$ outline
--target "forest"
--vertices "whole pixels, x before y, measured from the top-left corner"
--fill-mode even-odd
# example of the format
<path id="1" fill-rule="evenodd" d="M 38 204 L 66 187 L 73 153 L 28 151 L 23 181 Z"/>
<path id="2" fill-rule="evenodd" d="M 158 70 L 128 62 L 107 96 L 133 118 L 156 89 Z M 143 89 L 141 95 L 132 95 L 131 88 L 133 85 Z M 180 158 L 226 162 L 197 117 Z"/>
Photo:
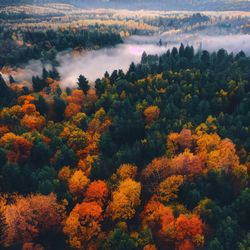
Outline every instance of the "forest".
<path id="1" fill-rule="evenodd" d="M 91 85 L 83 74 L 78 77 L 76 88 L 60 88 L 60 74 L 54 69 L 48 71 L 44 67 L 42 77 L 33 76 L 32 87 L 21 87 L 11 78 L 8 85 L 4 78 L 0 77 L 1 110 L 0 115 L 0 234 L 3 249 L 84 249 L 147 250 L 168 249 L 189 250 L 193 249 L 222 250 L 247 250 L 250 246 L 250 188 L 249 184 L 250 162 L 250 111 L 250 58 L 243 52 L 233 54 L 222 49 L 212 53 L 205 50 L 195 52 L 193 46 L 182 46 L 168 50 L 161 56 L 143 54 L 139 64 L 131 63 L 127 72 L 115 69 L 110 75 L 107 71 L 104 76 Z"/>
<path id="2" fill-rule="evenodd" d="M 0 1 L 0 249 L 9 250 L 250 250 L 250 14 L 248 1 L 188 1 L 170 1 L 163 6 L 163 0 L 151 1 L 93 0 L 37 1 L 29 0 Z M 175 6 L 187 10 L 199 9 L 200 11 L 178 11 Z"/>
<path id="3" fill-rule="evenodd" d="M 0 26 L 0 67 L 11 65 L 17 66 L 26 63 L 32 59 L 42 59 L 44 62 L 49 61 L 55 63 L 56 65 L 55 58 L 58 52 L 71 48 L 80 49 L 97 49 L 102 47 L 113 46 L 119 43 L 122 43 L 122 39 L 118 33 L 108 31 L 100 32 L 96 30 L 72 29 L 57 29 L 59 30 L 47 29 L 46 31 L 30 30 L 25 31 L 21 29 L 18 30 L 6 29 Z"/>

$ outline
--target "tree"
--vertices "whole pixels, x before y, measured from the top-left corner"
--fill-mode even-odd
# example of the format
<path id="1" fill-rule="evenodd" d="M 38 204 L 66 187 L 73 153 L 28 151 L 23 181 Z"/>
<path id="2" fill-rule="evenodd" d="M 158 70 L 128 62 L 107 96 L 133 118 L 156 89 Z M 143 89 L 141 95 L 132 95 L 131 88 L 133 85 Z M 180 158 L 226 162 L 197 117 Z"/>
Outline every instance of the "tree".
<path id="1" fill-rule="evenodd" d="M 195 215 L 189 215 L 191 216 L 181 214 L 177 219 L 175 224 L 176 230 L 176 236 L 177 240 L 181 242 L 182 246 L 184 244 L 192 244 L 197 247 L 202 247 L 204 243 L 203 228 L 203 224 L 199 217 Z M 186 242 L 186 240 L 191 240 L 191 242 Z"/>
<path id="2" fill-rule="evenodd" d="M 170 175 L 171 171 L 171 169 L 170 165 L 171 161 L 166 157 L 161 157 L 163 158 L 157 158 L 155 159 L 149 164 L 147 166 L 142 172 L 142 181 L 146 187 L 147 187 L 148 191 L 153 192 L 157 189 L 160 182 L 161 182 Z"/>
<path id="3" fill-rule="evenodd" d="M 10 84 L 12 84 L 16 82 L 12 75 L 11 76 L 10 74 L 9 79 Z"/>
<path id="4" fill-rule="evenodd" d="M 114 249 L 117 250 L 130 250 L 137 249 L 135 241 L 125 232 L 120 229 L 115 229 L 115 230 L 111 232 L 103 247 L 101 248 L 104 250 Z"/>
<path id="5" fill-rule="evenodd" d="M 8 87 L 3 77 L 2 78 L 2 74 L 0 74 L 0 96 L 3 97 L 5 96 L 8 91 L 9 88 Z"/>
<path id="6" fill-rule="evenodd" d="M 112 193 L 112 200 L 109 204 L 107 208 L 107 213 L 112 220 L 126 220 L 130 219 L 134 216 L 136 211 L 136 207 L 140 205 L 141 184 L 130 179 L 126 179 L 126 180 L 120 182 L 119 186 L 118 186 L 117 190 Z"/>
<path id="7" fill-rule="evenodd" d="M 160 183 L 159 188 L 159 192 L 160 200 L 164 202 L 168 202 L 173 199 L 175 199 L 179 196 L 177 196 L 178 191 L 184 180 L 183 176 L 174 175 L 167 178 L 167 179 Z"/>
<path id="8" fill-rule="evenodd" d="M 190 129 L 183 129 L 178 136 L 178 142 L 181 147 L 185 149 L 186 148 L 191 148 L 192 144 L 192 133 Z"/>
<path id="9" fill-rule="evenodd" d="M 64 228 L 64 232 L 68 237 L 70 246 L 76 249 L 88 249 L 89 243 L 97 237 L 101 230 L 101 226 L 100 222 L 103 220 L 102 213 L 102 208 L 98 203 L 94 202 L 83 202 L 76 205 L 66 220 Z"/>
<path id="10" fill-rule="evenodd" d="M 142 224 L 149 227 L 157 238 L 163 238 L 163 240 L 173 240 L 175 236 L 175 220 L 172 208 L 164 206 L 163 204 L 157 201 L 151 200 L 145 205 L 145 206 L 143 211 L 141 215 L 142 220 Z"/>
<path id="11" fill-rule="evenodd" d="M 32 147 L 32 143 L 27 140 L 21 136 L 16 136 L 15 134 L 11 133 L 6 133 L 0 140 L 0 145 L 1 145 L 9 151 L 7 155 L 7 157 L 10 162 L 22 164 L 24 163 L 29 159 Z"/>
<path id="12" fill-rule="evenodd" d="M 32 83 L 33 89 L 35 92 L 39 92 L 44 89 L 45 85 L 46 87 L 46 82 L 38 76 L 34 77 L 33 75 L 32 79 Z"/>
<path id="13" fill-rule="evenodd" d="M 7 235 L 5 243 L 7 247 L 15 244 L 28 242 L 32 242 L 36 237 L 46 234 L 56 233 L 60 230 L 64 217 L 64 207 L 57 203 L 55 194 L 51 194 L 46 196 L 37 194 L 26 197 L 18 197 L 15 203 L 6 206 L 5 214 L 7 226 Z"/>
<path id="14" fill-rule="evenodd" d="M 160 109 L 156 106 L 151 106 L 147 107 L 144 111 L 144 114 L 147 126 L 148 125 L 150 125 L 159 118 L 160 114 Z"/>
<path id="15" fill-rule="evenodd" d="M 1 196 L 0 198 L 0 246 L 2 246 L 6 237 L 7 227 L 6 221 L 5 214 L 6 205 L 4 200 Z"/>
<path id="16" fill-rule="evenodd" d="M 92 201 L 96 202 L 101 206 L 103 206 L 107 200 L 109 192 L 107 185 L 104 181 L 98 180 L 100 181 L 95 181 L 91 183 L 85 193 L 84 198 L 85 196 L 85 201 L 91 202 Z"/>
<path id="17" fill-rule="evenodd" d="M 120 166 L 117 170 L 117 174 L 120 180 L 125 180 L 129 178 L 134 179 L 135 179 L 135 178 L 137 174 L 137 168 L 138 170 L 137 166 L 130 164 L 124 164 Z"/>
<path id="18" fill-rule="evenodd" d="M 76 170 L 70 179 L 68 184 L 70 193 L 72 194 L 75 199 L 83 197 L 85 191 L 90 181 L 89 180 L 84 174 L 81 170 Z"/>
<path id="19" fill-rule="evenodd" d="M 88 85 L 88 80 L 84 77 L 86 76 L 80 75 L 78 79 L 78 82 L 77 83 L 80 89 L 84 91 L 85 94 L 85 96 L 90 88 L 89 83 Z"/>
<path id="20" fill-rule="evenodd" d="M 73 103 L 71 103 L 66 107 L 65 112 L 65 116 L 66 118 L 70 118 L 80 112 L 81 108 L 81 106 L 77 104 Z"/>
<path id="21" fill-rule="evenodd" d="M 36 114 L 32 115 L 28 115 L 26 114 L 22 119 L 20 122 L 22 127 L 23 126 L 26 127 L 32 130 L 38 130 L 38 131 L 42 129 L 44 127 L 45 123 L 46 122 L 44 117 L 40 115 Z"/>

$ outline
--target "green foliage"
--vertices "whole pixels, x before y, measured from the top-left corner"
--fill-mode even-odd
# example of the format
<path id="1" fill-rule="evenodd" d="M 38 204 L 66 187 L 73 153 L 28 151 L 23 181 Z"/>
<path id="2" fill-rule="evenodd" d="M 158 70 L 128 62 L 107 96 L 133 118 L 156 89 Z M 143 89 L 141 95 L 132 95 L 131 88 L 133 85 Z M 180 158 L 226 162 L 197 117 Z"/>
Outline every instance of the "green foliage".
<path id="1" fill-rule="evenodd" d="M 104 250 L 108 250 L 112 249 L 117 250 L 123 250 L 132 249 L 130 250 L 136 249 L 136 245 L 133 239 L 125 232 L 120 229 L 115 229 L 110 235 L 109 237 L 102 248 Z"/>

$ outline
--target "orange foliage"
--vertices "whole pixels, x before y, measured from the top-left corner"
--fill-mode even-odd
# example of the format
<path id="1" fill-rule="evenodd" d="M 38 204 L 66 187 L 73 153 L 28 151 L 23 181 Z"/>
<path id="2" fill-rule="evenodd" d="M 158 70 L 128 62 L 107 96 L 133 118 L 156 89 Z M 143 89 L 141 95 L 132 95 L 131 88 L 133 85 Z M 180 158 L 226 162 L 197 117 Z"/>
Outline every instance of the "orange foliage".
<path id="1" fill-rule="evenodd" d="M 146 205 L 141 216 L 143 225 L 150 227 L 153 231 L 155 233 L 158 235 L 163 235 L 167 236 L 172 239 L 174 236 L 174 223 L 175 219 L 173 213 L 173 209 L 169 207 L 164 206 L 163 204 L 157 201 L 151 200 L 146 204 Z"/>
<path id="2" fill-rule="evenodd" d="M 180 133 L 178 137 L 178 141 L 179 145 L 183 148 L 191 148 L 192 144 L 192 134 L 190 129 L 183 129 Z"/>
<path id="3" fill-rule="evenodd" d="M 106 201 L 108 197 L 109 191 L 107 185 L 104 181 L 102 181 L 98 180 L 100 181 L 95 181 L 91 183 L 85 193 L 85 200 L 89 202 L 89 201 L 93 201 L 97 202 L 100 206 L 104 206 L 103 205 Z"/>
<path id="4" fill-rule="evenodd" d="M 102 133 L 106 131 L 110 126 L 111 125 L 111 121 L 110 118 L 107 117 L 106 114 L 105 110 L 102 108 L 101 107 L 95 114 L 94 118 L 89 122 L 88 127 L 88 131 L 93 134 L 94 133 Z"/>
<path id="5" fill-rule="evenodd" d="M 94 162 L 93 158 L 89 155 L 87 155 L 86 159 L 82 160 L 81 159 L 79 161 L 77 167 L 83 171 L 86 176 L 90 176 L 93 162 Z M 79 153 L 80 151 L 79 152 L 78 150 L 77 155 L 79 158 L 81 158 L 81 157 L 79 157 Z"/>
<path id="6" fill-rule="evenodd" d="M 70 104 L 66 107 L 65 112 L 65 116 L 66 118 L 70 118 L 80 112 L 81 108 L 81 106 L 77 104 L 73 103 L 68 103 Z"/>
<path id="7" fill-rule="evenodd" d="M 143 250 L 157 250 L 157 247 L 156 246 L 152 244 L 147 244 L 149 245 L 144 246 Z"/>
<path id="8" fill-rule="evenodd" d="M 62 181 L 68 181 L 71 175 L 71 171 L 69 166 L 65 166 L 59 171 L 58 176 L 58 178 Z"/>
<path id="9" fill-rule="evenodd" d="M 21 121 L 21 125 L 28 128 L 32 130 L 40 130 L 44 127 L 45 123 L 45 118 L 42 116 L 37 114 L 35 115 L 30 115 L 26 114 L 22 119 Z"/>
<path id="10" fill-rule="evenodd" d="M 84 97 L 84 92 L 82 90 L 76 89 L 74 90 L 73 90 L 70 96 L 67 96 L 66 101 L 69 103 L 73 103 L 79 105 L 81 105 L 83 101 Z"/>
<path id="11" fill-rule="evenodd" d="M 185 152 L 181 154 L 180 154 L 171 160 L 171 164 L 172 173 L 176 174 L 185 175 L 194 174 L 198 174 L 202 173 L 204 166 L 204 164 L 200 158 L 192 153 L 189 152 L 189 150 L 185 150 Z"/>
<path id="12" fill-rule="evenodd" d="M 9 126 L 0 126 L 0 137 L 1 137 L 5 134 L 10 132 L 9 128 L 7 127 Z"/>
<path id="13" fill-rule="evenodd" d="M 51 194 L 46 196 L 42 195 L 33 195 L 29 197 L 18 197 L 15 203 L 6 206 L 5 214 L 7 226 L 7 237 L 5 243 L 6 246 L 10 246 L 13 244 L 28 242 L 32 242 L 33 239 L 46 232 L 56 231 L 60 229 L 62 222 L 64 218 L 64 207 L 58 204 L 56 200 L 56 196 L 53 194 Z"/>
<path id="14" fill-rule="evenodd" d="M 194 245 L 191 240 L 185 240 L 178 245 L 178 250 L 192 250 L 196 249 Z"/>
<path id="15" fill-rule="evenodd" d="M 35 99 L 35 97 L 31 95 L 23 95 L 25 96 L 21 96 L 18 98 L 18 102 L 20 105 L 32 103 Z"/>
<path id="16" fill-rule="evenodd" d="M 137 168 L 138 170 L 137 166 L 130 164 L 124 164 L 120 166 L 117 171 L 117 174 L 120 180 L 124 180 L 129 178 L 134 179 L 136 177 L 137 173 Z"/>
<path id="17" fill-rule="evenodd" d="M 176 226 L 176 236 L 177 240 L 182 241 L 184 241 L 188 239 L 191 239 L 194 244 L 198 247 L 202 246 L 204 242 L 203 231 L 203 224 L 199 217 L 195 215 L 191 215 L 191 216 L 181 214 L 177 219 L 175 224 Z"/>
<path id="18" fill-rule="evenodd" d="M 34 104 L 28 103 L 29 104 L 24 104 L 22 107 L 22 109 L 24 113 L 29 115 L 35 112 L 36 112 L 36 106 Z"/>
<path id="19" fill-rule="evenodd" d="M 159 118 L 160 114 L 160 109 L 156 106 L 150 106 L 144 110 L 144 114 L 145 118 L 147 124 L 149 125 L 151 124 Z"/>
<path id="20" fill-rule="evenodd" d="M 177 133 L 170 133 L 167 137 L 167 147 L 168 151 L 172 153 L 173 154 L 177 151 L 178 147 L 178 140 L 179 134 Z"/>
<path id="21" fill-rule="evenodd" d="M 174 175 L 167 178 L 167 179 L 160 183 L 159 188 L 159 194 L 161 201 L 167 202 L 173 199 L 176 199 L 178 191 L 184 180 L 183 176 Z"/>
<path id="22" fill-rule="evenodd" d="M 68 184 L 70 193 L 76 198 L 83 197 L 83 195 L 90 181 L 89 180 L 84 174 L 81 170 L 76 170 L 70 179 Z"/>
<path id="23" fill-rule="evenodd" d="M 16 136 L 16 135 L 12 133 L 8 133 L 1 137 L 0 141 L 0 145 L 1 145 L 8 150 L 9 150 L 8 155 L 7 153 L 8 160 L 14 163 L 19 163 L 21 164 L 25 162 L 30 156 L 31 151 L 32 147 L 32 143 L 27 140 L 21 136 Z"/>
<path id="24" fill-rule="evenodd" d="M 45 250 L 43 246 L 39 244 L 35 244 L 31 242 L 26 242 L 28 243 L 24 243 L 22 247 L 22 250 Z"/>
<path id="25" fill-rule="evenodd" d="M 77 249 L 88 249 L 88 245 L 90 241 L 97 237 L 101 230 L 100 222 L 102 221 L 102 208 L 98 203 L 94 202 L 82 202 L 81 204 L 77 204 L 68 217 L 65 224 L 64 229 L 65 234 L 68 236 L 70 246 Z"/>
<path id="26" fill-rule="evenodd" d="M 152 161 L 142 172 L 142 180 L 145 185 L 152 191 L 153 191 L 158 187 L 159 183 L 169 176 L 171 172 L 170 165 L 170 161 L 167 157 L 163 157 L 161 158 L 157 158 Z"/>

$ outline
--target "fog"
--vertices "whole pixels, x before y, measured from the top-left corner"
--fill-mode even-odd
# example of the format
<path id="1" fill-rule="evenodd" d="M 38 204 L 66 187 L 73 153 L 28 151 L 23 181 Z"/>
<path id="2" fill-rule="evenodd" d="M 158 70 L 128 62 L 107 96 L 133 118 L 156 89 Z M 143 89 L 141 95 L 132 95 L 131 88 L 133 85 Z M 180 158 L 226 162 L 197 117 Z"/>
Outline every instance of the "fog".
<path id="1" fill-rule="evenodd" d="M 58 70 L 62 78 L 62 84 L 65 86 L 70 86 L 75 83 L 77 78 L 80 74 L 84 74 L 86 78 L 90 81 L 94 81 L 98 78 L 102 77 L 106 71 L 111 73 L 116 69 L 121 69 L 126 72 L 131 62 L 139 63 L 142 55 L 144 51 L 149 54 L 161 54 L 166 51 L 166 47 L 160 47 L 154 44 L 130 44 L 126 43 L 126 44 L 119 45 L 114 48 L 107 49 L 103 49 L 95 51 L 84 52 L 80 55 L 76 56 L 73 56 L 72 53 L 60 53 L 57 58 L 60 64 Z"/>
<path id="2" fill-rule="evenodd" d="M 185 45 L 193 45 L 196 50 L 201 48 L 212 52 L 223 48 L 230 52 L 236 53 L 242 50 L 249 54 L 250 54 L 250 35 L 238 35 L 218 36 L 182 35 L 175 35 L 170 37 L 165 35 L 161 36 L 148 37 L 136 36 L 132 37 L 125 42 L 125 44 L 119 45 L 114 48 L 85 52 L 77 56 L 73 56 L 72 53 L 66 52 L 60 53 L 57 58 L 60 64 L 58 70 L 62 78 L 62 86 L 70 86 L 75 85 L 77 79 L 80 74 L 84 74 L 89 81 L 94 82 L 97 78 L 101 78 L 107 70 L 110 74 L 114 69 L 121 69 L 126 72 L 131 62 L 140 63 L 141 56 L 144 51 L 148 54 L 162 54 L 174 46 L 179 47 L 181 42 Z M 160 39 L 162 39 L 163 46 L 158 45 Z"/>
<path id="3" fill-rule="evenodd" d="M 211 36 L 199 34 L 189 35 L 191 34 L 178 34 L 178 32 L 173 32 L 171 33 L 167 33 L 157 36 L 146 37 L 144 36 L 134 36 L 126 40 L 124 44 L 119 45 L 113 48 L 108 48 L 92 51 L 83 52 L 76 56 L 72 51 L 66 51 L 58 53 L 57 58 L 59 65 L 57 68 L 60 74 L 62 87 L 75 86 L 79 75 L 82 74 L 92 83 L 98 78 L 102 77 L 107 70 L 110 74 L 114 69 L 122 69 L 125 73 L 131 62 L 140 63 L 141 56 L 144 51 L 148 54 L 162 54 L 174 46 L 179 47 L 181 42 L 185 45 L 193 45 L 196 50 L 200 49 L 201 47 L 211 52 L 223 48 L 230 52 L 236 53 L 242 50 L 247 54 L 250 55 L 250 35 L 238 35 L 216 36 Z M 41 75 L 43 64 L 39 61 L 30 61 L 23 70 L 19 70 L 13 73 L 14 78 L 18 81 L 29 80 L 30 82 L 32 76 L 37 75 Z M 160 39 L 162 40 L 163 46 L 158 45 Z M 47 64 L 45 68 L 49 68 Z M 4 78 L 7 78 L 6 73 Z"/>

